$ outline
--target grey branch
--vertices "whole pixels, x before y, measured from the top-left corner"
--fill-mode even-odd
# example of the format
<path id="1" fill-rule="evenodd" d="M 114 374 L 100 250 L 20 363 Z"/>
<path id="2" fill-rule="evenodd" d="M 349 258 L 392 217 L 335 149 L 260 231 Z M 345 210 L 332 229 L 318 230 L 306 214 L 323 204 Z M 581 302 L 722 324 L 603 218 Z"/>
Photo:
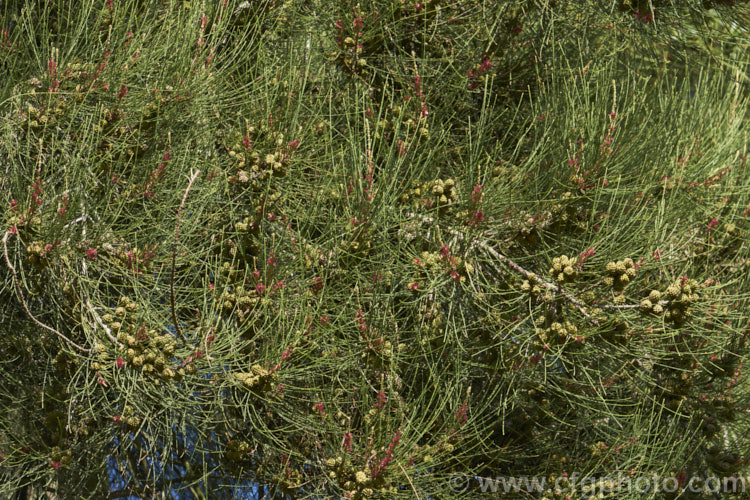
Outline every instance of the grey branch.
<path id="1" fill-rule="evenodd" d="M 18 281 L 17 273 L 9 258 L 7 247 L 7 240 L 11 232 L 6 230 L 3 240 L 4 254 L 6 263 L 12 274 L 16 291 L 21 301 L 24 310 L 31 320 L 40 327 L 53 333 L 75 348 L 82 352 L 89 352 L 92 350 L 79 345 L 55 329 L 42 323 L 31 313 L 27 305 L 21 288 Z"/>

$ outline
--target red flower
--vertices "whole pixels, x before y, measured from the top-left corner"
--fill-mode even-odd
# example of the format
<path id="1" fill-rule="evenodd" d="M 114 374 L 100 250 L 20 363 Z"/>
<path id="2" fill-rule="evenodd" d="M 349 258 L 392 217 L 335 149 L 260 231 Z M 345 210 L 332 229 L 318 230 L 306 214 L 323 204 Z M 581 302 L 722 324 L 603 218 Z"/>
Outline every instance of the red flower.
<path id="1" fill-rule="evenodd" d="M 481 201 L 482 197 L 481 192 L 483 188 L 481 184 L 477 184 L 471 194 L 471 200 L 476 203 Z"/>
<path id="2" fill-rule="evenodd" d="M 86 251 L 86 255 L 89 260 L 94 260 L 98 257 L 98 253 L 96 249 L 95 248 L 91 248 Z"/>
<path id="3" fill-rule="evenodd" d="M 342 441 L 342 448 L 347 451 L 351 451 L 353 450 L 352 437 L 352 433 L 350 432 L 346 432 Z"/>
<path id="4" fill-rule="evenodd" d="M 468 407 L 466 403 L 464 403 L 457 409 L 455 413 L 455 417 L 459 424 L 463 424 L 467 419 L 467 411 Z"/>
<path id="5" fill-rule="evenodd" d="M 378 400 L 375 405 L 376 408 L 380 408 L 384 406 L 387 400 L 387 397 L 384 391 L 380 390 L 378 394 Z"/>
<path id="6" fill-rule="evenodd" d="M 447 246 L 443 244 L 440 249 L 441 257 L 444 259 L 448 258 L 450 255 L 450 250 Z"/>
<path id="7" fill-rule="evenodd" d="M 281 362 L 286 361 L 290 358 L 291 352 L 291 346 L 286 348 L 282 355 Z"/>
<path id="8" fill-rule="evenodd" d="M 126 364 L 122 357 L 121 357 L 116 360 L 116 366 L 119 370 L 119 368 L 123 368 Z"/>
<path id="9" fill-rule="evenodd" d="M 579 255 L 578 265 L 582 265 L 584 263 L 591 257 L 595 254 L 595 250 L 592 248 L 587 248 L 585 251 L 580 254 Z"/>

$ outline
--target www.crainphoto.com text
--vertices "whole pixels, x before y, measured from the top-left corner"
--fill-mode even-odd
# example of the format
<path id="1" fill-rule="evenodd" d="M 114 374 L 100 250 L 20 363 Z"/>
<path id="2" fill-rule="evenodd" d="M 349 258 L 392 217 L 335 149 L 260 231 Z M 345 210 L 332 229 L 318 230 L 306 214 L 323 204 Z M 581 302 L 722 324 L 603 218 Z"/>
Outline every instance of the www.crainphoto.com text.
<path id="1" fill-rule="evenodd" d="M 653 475 L 632 476 L 624 473 L 603 477 L 587 476 L 574 472 L 570 474 L 565 474 L 553 479 L 537 476 L 498 476 L 494 478 L 485 477 L 453 476 L 449 479 L 449 488 L 456 493 L 462 493 L 471 489 L 487 493 L 507 494 L 522 493 L 543 493 L 547 491 L 558 493 L 577 493 L 591 498 L 600 494 L 645 494 L 658 492 L 671 493 L 684 492 L 710 494 L 740 493 L 750 490 L 750 477 L 736 476 L 721 477 L 711 476 L 705 477 L 693 476 L 662 477 Z"/>

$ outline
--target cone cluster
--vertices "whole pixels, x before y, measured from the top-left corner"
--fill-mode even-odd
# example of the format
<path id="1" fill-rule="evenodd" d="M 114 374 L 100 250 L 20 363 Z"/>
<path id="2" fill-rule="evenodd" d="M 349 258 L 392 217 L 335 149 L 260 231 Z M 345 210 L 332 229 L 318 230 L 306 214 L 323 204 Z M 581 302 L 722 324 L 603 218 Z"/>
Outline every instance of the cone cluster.
<path id="1" fill-rule="evenodd" d="M 613 286 L 617 290 L 622 290 L 636 275 L 636 270 L 635 265 L 632 259 L 626 258 L 627 259 L 610 262 L 606 265 L 606 269 L 608 276 L 604 278 L 604 283 L 609 286 Z"/>
<path id="2" fill-rule="evenodd" d="M 560 285 L 573 283 L 576 279 L 578 275 L 576 268 L 577 264 L 575 260 L 565 255 L 553 258 L 553 266 L 549 269 L 549 273 Z"/>

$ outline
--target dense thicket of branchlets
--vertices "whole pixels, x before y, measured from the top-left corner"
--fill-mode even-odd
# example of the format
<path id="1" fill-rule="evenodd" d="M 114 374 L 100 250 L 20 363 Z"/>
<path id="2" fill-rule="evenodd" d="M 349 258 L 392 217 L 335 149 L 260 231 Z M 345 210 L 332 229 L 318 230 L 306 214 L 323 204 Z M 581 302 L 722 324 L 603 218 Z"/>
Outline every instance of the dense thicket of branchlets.
<path id="1" fill-rule="evenodd" d="M 211 489 L 213 497 L 260 482 L 268 495 L 374 498 L 479 496 L 477 476 L 605 476 L 720 477 L 746 472 L 749 399 L 742 368 L 747 357 L 750 185 L 747 162 L 748 6 L 724 2 L 584 2 L 436 0 L 284 1 L 10 0 L 0 6 L 0 177 L 2 240 L 0 326 L 0 494 L 50 490 L 62 498 L 138 495 L 181 490 L 189 497 Z M 531 496 L 564 498 L 551 489 Z M 567 498 L 584 498 L 579 487 Z"/>

